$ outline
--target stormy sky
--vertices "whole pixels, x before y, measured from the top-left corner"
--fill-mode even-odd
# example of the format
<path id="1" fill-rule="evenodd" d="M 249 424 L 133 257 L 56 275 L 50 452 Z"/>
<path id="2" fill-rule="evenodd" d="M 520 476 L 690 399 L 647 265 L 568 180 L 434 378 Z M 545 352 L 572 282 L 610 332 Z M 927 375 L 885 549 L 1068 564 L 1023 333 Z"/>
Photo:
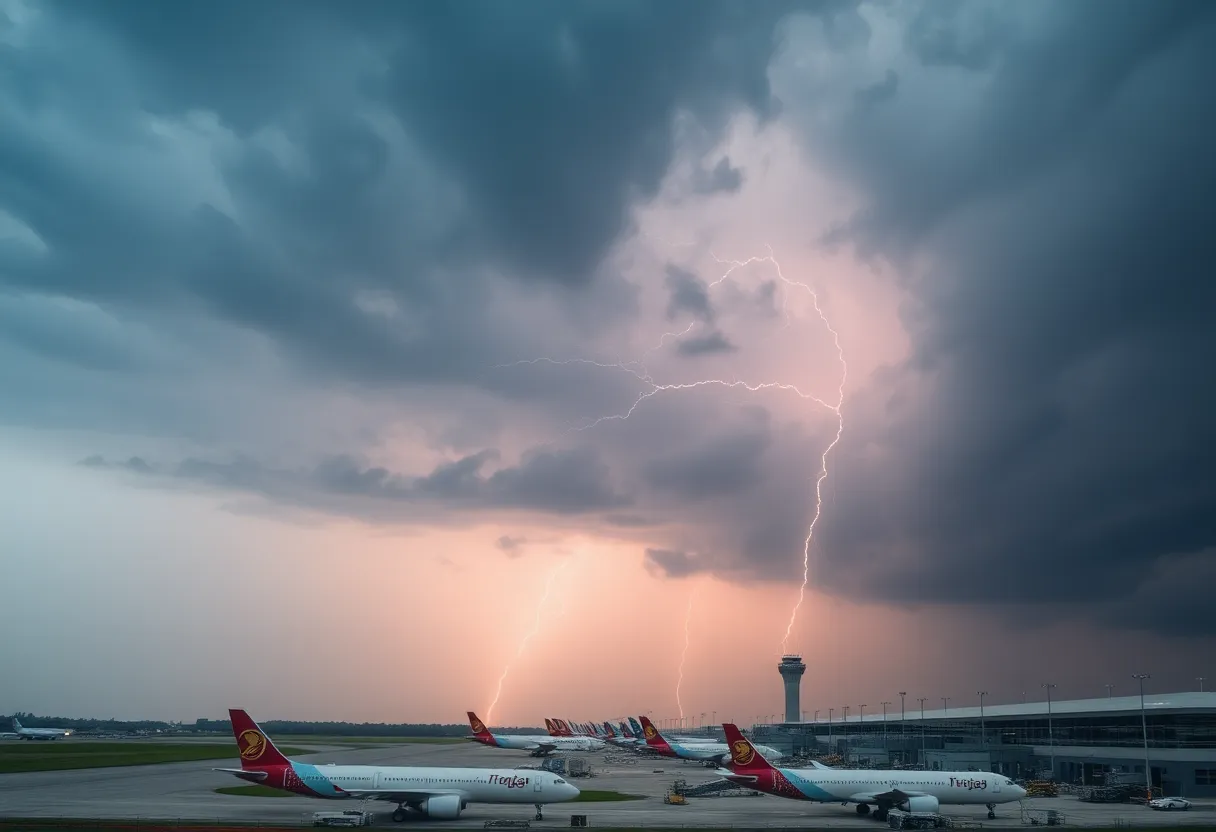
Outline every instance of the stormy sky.
<path id="1" fill-rule="evenodd" d="M 193 718 L 243 706 L 266 717 L 458 721 L 467 708 L 486 708 L 508 668 L 494 720 L 711 709 L 743 720 L 780 709 L 774 665 L 803 576 L 807 531 L 821 504 L 807 556 L 808 591 L 785 646 L 808 657 L 804 708 L 893 699 L 898 688 L 964 704 L 979 686 L 1006 702 L 1053 680 L 1060 698 L 1099 695 L 1148 671 L 1161 691 L 1191 690 L 1216 651 L 1216 284 L 1216 163 L 1208 147 L 1215 128 L 1216 7 L 1204 0 L 960 0 L 731 3 L 705 0 L 443 4 L 285 2 L 3 2 L 0 6 L 0 552 L 5 594 L 0 675 L 0 711 Z M 690 651 L 680 700 L 673 694 L 690 600 Z"/>

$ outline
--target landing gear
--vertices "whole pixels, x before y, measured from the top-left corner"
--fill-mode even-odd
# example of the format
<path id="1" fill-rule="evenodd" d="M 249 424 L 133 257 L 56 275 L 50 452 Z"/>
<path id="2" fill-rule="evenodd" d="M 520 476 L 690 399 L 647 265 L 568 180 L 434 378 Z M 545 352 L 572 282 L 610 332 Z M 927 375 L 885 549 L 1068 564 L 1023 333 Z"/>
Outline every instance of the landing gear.
<path id="1" fill-rule="evenodd" d="M 875 820 L 882 822 L 886 822 L 888 819 L 888 809 L 879 807 L 874 812 L 874 816 Z"/>
<path id="2" fill-rule="evenodd" d="M 392 821 L 398 823 L 404 822 L 408 813 L 403 805 L 399 805 L 393 812 L 391 816 Z"/>
<path id="3" fill-rule="evenodd" d="M 535 804 L 536 812 L 534 820 L 538 821 L 543 821 L 543 805 L 539 803 Z"/>
<path id="4" fill-rule="evenodd" d="M 995 808 L 995 804 L 990 803 L 987 804 L 988 812 L 987 818 L 990 820 L 996 819 Z"/>
<path id="5" fill-rule="evenodd" d="M 860 816 L 865 816 L 869 814 L 871 810 L 869 805 L 864 803 L 859 803 L 856 807 L 856 813 Z"/>

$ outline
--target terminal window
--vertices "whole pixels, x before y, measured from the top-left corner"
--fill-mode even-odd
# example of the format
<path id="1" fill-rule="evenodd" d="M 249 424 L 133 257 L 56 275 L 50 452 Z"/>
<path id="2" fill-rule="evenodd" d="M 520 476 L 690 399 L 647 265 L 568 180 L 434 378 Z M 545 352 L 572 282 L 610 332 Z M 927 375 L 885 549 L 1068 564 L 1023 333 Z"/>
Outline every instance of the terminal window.
<path id="1" fill-rule="evenodd" d="M 1216 785 L 1216 769 L 1195 769 L 1195 785 Z"/>

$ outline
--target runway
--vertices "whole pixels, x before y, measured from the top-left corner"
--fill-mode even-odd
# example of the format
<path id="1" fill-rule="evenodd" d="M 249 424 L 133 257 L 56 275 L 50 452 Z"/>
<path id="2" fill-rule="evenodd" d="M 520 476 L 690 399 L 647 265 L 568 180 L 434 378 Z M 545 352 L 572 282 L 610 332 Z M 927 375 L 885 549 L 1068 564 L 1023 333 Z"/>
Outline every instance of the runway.
<path id="1" fill-rule="evenodd" d="M 470 805 L 456 821 L 411 820 L 403 824 L 391 824 L 392 803 L 328 801 L 303 797 L 257 798 L 216 794 L 215 788 L 242 784 L 239 779 L 210 769 L 239 766 L 235 753 L 230 759 L 128 767 L 0 775 L 0 817 L 118 819 L 232 822 L 291 825 L 310 824 L 312 812 L 348 808 L 365 808 L 377 813 L 377 826 L 396 827 L 422 823 L 456 829 L 481 827 L 485 821 L 498 819 L 533 820 L 532 805 Z M 569 828 L 570 814 L 586 814 L 589 827 L 696 826 L 701 827 L 814 826 L 834 828 L 888 829 L 886 824 L 857 816 L 853 806 L 802 803 L 769 796 L 693 798 L 684 806 L 663 804 L 663 796 L 677 778 L 691 785 L 717 780 L 710 770 L 698 765 L 671 761 L 646 761 L 631 765 L 605 762 L 602 754 L 585 754 L 595 777 L 570 780 L 581 789 L 615 791 L 646 796 L 644 801 L 548 804 L 543 822 L 532 821 L 533 828 Z M 477 766 L 504 768 L 534 765 L 539 761 L 523 753 L 468 745 L 401 744 L 359 749 L 327 750 L 297 758 L 310 763 Z M 1069 826 L 1102 826 L 1213 825 L 1216 815 L 1211 806 L 1200 805 L 1190 812 L 1160 813 L 1135 805 L 1081 803 L 1068 797 L 1024 801 L 1027 808 L 1062 810 Z M 985 807 L 943 807 L 944 814 L 991 828 L 1024 825 L 1018 803 L 997 806 L 998 820 L 987 820 Z"/>

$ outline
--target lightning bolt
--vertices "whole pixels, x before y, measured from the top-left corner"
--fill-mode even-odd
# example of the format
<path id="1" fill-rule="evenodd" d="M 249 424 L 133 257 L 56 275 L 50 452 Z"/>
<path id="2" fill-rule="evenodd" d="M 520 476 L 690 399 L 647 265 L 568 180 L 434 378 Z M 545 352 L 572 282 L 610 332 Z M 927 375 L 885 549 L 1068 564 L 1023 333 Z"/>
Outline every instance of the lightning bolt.
<path id="1" fill-rule="evenodd" d="M 844 428 L 843 414 L 844 392 L 848 377 L 848 367 L 838 333 L 823 310 L 816 292 L 809 284 L 787 278 L 771 247 L 767 246 L 769 254 L 741 260 L 724 260 L 709 252 L 716 262 L 727 267 L 719 277 L 708 285 L 709 290 L 719 286 L 741 269 L 753 264 L 766 263 L 773 267 L 779 280 L 790 290 L 799 289 L 806 291 L 818 316 L 832 337 L 841 367 L 841 374 L 835 403 L 805 392 L 793 384 L 781 382 L 751 383 L 739 380 L 709 379 L 686 383 L 662 384 L 655 382 L 646 368 L 646 360 L 672 337 L 679 338 L 691 331 L 695 323 L 689 325 L 682 333 L 665 333 L 656 345 L 635 361 L 603 362 L 580 358 L 559 359 L 540 358 L 495 365 L 499 368 L 528 364 L 549 363 L 557 365 L 582 364 L 604 369 L 615 369 L 630 373 L 646 386 L 629 407 L 620 413 L 597 417 L 578 427 L 569 428 L 566 432 L 587 430 L 609 421 L 625 421 L 647 400 L 661 393 L 680 391 L 712 386 L 756 392 L 775 390 L 790 392 L 802 399 L 814 402 L 833 413 L 838 424 L 835 436 L 822 453 L 815 489 L 815 507 L 804 543 L 802 580 L 781 645 L 782 653 L 786 651 L 809 580 L 809 555 L 815 529 L 822 515 L 822 487 L 828 475 L 828 459 L 831 452 L 840 442 Z M 783 293 L 782 311 L 789 326 L 788 293 Z"/>
<path id="2" fill-rule="evenodd" d="M 539 631 L 543 609 L 551 593 L 552 587 L 555 580 L 569 564 L 569 559 L 565 559 L 550 573 L 546 581 L 544 590 L 538 603 L 532 627 L 520 642 L 516 654 L 506 665 L 498 681 L 496 690 L 492 701 L 486 711 L 486 725 L 491 724 L 492 714 L 500 699 L 504 683 L 514 662 L 518 660 L 524 652 L 528 643 Z"/>
<path id="3" fill-rule="evenodd" d="M 809 577 L 809 554 L 815 528 L 822 514 L 822 486 L 828 475 L 828 456 L 840 441 L 844 427 L 843 415 L 844 391 L 848 376 L 848 368 L 837 330 L 832 325 L 820 305 L 817 294 L 809 285 L 786 278 L 770 246 L 768 255 L 764 257 L 753 257 L 743 261 L 724 261 L 711 254 L 717 262 L 731 266 L 710 288 L 722 282 L 736 270 L 753 263 L 766 262 L 773 266 L 779 279 L 788 287 L 805 289 L 810 296 L 815 310 L 832 337 L 842 369 L 836 403 L 832 405 L 817 399 L 819 403 L 824 405 L 833 412 L 837 420 L 837 431 L 832 441 L 822 453 L 820 471 L 816 481 L 815 493 L 816 497 L 814 513 L 804 543 L 803 574 L 797 601 L 793 607 L 782 643 L 782 653 L 786 652 L 798 612 L 805 598 L 805 592 Z M 783 298 L 783 311 L 785 311 L 785 298 Z"/>
<path id="4" fill-rule="evenodd" d="M 690 640 L 690 622 L 695 594 L 695 588 L 689 596 L 684 624 L 684 644 L 679 666 L 678 677 L 675 694 L 679 711 L 680 718 L 684 719 L 684 713 L 680 696 L 680 692 L 683 680 L 685 664 L 687 654 Z"/>

